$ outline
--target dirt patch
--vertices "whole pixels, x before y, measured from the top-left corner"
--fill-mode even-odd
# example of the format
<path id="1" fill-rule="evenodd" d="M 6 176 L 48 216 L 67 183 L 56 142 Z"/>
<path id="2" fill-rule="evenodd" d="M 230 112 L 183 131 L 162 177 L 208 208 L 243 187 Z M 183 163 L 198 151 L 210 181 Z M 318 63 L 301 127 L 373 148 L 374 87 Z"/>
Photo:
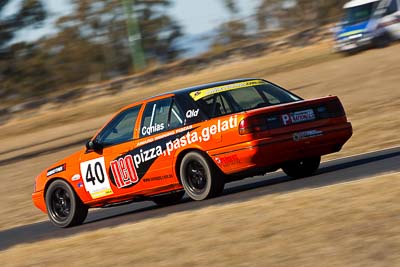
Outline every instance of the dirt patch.
<path id="1" fill-rule="evenodd" d="M 117 264 L 119 266 L 314 266 L 399 266 L 400 228 L 398 221 L 400 210 L 399 200 L 400 173 L 396 173 L 369 179 L 315 189 L 261 197 L 246 202 L 212 206 L 199 210 L 174 214 L 169 216 L 96 231 L 66 238 L 61 238 L 16 246 L 0 254 L 0 260 L 3 264 L 13 266 L 41 265 L 52 266 L 58 265 L 61 257 L 70 266 L 108 266 Z"/>

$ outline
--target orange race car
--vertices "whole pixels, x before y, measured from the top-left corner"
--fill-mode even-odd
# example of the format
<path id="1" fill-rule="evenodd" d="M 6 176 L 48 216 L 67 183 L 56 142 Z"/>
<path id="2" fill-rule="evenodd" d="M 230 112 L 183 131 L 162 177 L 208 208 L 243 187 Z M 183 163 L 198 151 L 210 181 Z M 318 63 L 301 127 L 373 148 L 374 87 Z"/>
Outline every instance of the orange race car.
<path id="1" fill-rule="evenodd" d="M 32 196 L 34 204 L 49 216 L 50 220 L 57 226 L 66 227 L 81 224 L 85 219 L 90 207 L 106 207 L 129 202 L 149 199 L 160 205 L 177 203 L 185 193 L 194 200 L 203 200 L 221 194 L 225 183 L 251 176 L 260 175 L 282 168 L 287 175 L 294 178 L 312 175 L 318 169 L 322 155 L 339 151 L 352 134 L 352 128 L 346 117 L 341 103 L 337 97 L 333 96 L 309 100 L 304 100 L 276 85 L 261 79 L 242 79 L 198 86 L 172 92 L 137 102 L 122 109 L 79 151 L 51 166 L 36 178 L 34 192 Z"/>

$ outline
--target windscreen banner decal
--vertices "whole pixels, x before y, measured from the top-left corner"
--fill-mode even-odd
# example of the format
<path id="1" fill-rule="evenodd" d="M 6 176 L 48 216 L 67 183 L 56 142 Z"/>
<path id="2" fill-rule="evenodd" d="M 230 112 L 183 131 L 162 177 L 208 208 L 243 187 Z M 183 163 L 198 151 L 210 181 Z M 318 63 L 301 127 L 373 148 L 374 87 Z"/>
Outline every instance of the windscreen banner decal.
<path id="1" fill-rule="evenodd" d="M 262 80 L 252 80 L 250 81 L 242 82 L 225 85 L 217 87 L 209 88 L 197 91 L 191 92 L 190 95 L 195 101 L 197 101 L 207 96 L 223 92 L 237 89 L 247 87 L 255 86 L 259 85 L 266 84 L 266 82 Z"/>

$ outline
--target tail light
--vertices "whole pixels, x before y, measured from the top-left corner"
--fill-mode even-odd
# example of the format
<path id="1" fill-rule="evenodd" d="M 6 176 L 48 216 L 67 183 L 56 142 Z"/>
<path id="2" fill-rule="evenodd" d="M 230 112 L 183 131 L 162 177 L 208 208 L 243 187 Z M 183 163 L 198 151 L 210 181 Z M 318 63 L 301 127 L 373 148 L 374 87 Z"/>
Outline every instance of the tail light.
<path id="1" fill-rule="evenodd" d="M 322 106 L 316 108 L 317 113 L 319 118 L 329 118 L 340 117 L 345 116 L 345 112 L 343 107 L 340 101 L 339 100 L 336 100 L 328 102 Z"/>
<path id="2" fill-rule="evenodd" d="M 339 100 L 335 100 L 337 101 L 332 101 L 327 103 L 327 107 L 329 111 L 333 117 L 340 117 L 345 115 L 345 112 L 343 106 Z"/>
<path id="3" fill-rule="evenodd" d="M 239 124 L 239 134 L 241 135 L 258 132 L 264 131 L 268 129 L 268 127 L 267 122 L 265 118 L 255 117 L 250 117 L 242 120 Z"/>

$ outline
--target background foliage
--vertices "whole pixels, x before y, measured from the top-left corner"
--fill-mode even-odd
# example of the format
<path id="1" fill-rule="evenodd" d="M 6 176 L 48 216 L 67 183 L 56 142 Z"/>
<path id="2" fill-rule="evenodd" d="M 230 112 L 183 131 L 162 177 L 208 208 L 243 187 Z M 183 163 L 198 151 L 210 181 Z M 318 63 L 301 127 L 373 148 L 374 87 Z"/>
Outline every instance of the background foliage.
<path id="1" fill-rule="evenodd" d="M 13 41 L 18 33 L 26 27 L 41 27 L 48 16 L 43 0 L 23 0 L 14 14 L 0 18 L 0 96 L 4 99 L 24 99 L 48 94 L 54 91 L 91 82 L 95 82 L 133 73 L 132 61 L 130 55 L 126 18 L 121 0 L 70 0 L 73 6 L 73 11 L 56 22 L 57 34 L 40 39 L 31 43 Z M 218 26 L 212 44 L 211 49 L 235 45 L 249 38 L 260 37 L 268 37 L 270 33 L 298 30 L 313 26 L 320 26 L 338 19 L 344 0 L 320 0 L 316 1 L 306 0 L 289 1 L 273 0 L 261 0 L 251 19 L 251 23 L 257 27 L 256 34 L 250 35 L 248 21 L 241 20 L 236 0 L 221 0 L 230 13 L 230 20 Z M 183 51 L 176 44 L 178 39 L 183 36 L 182 28 L 167 11 L 171 4 L 171 0 L 135 0 L 135 10 L 140 26 L 144 51 L 150 66 L 167 63 L 178 59 Z M 13 0 L 0 0 L 0 15 L 4 7 Z"/>

